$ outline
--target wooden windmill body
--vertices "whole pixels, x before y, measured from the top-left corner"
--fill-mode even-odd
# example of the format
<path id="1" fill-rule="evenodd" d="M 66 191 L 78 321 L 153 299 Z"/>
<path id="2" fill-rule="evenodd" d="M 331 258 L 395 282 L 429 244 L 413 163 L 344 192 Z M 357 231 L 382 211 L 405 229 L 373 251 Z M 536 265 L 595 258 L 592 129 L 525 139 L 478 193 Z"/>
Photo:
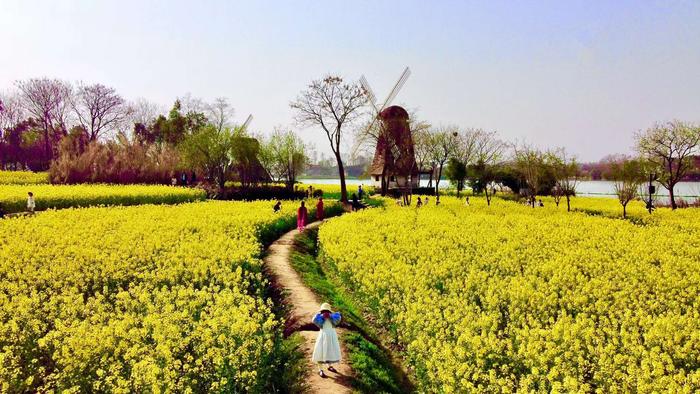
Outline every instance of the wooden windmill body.
<path id="1" fill-rule="evenodd" d="M 392 190 L 399 190 L 402 195 L 410 194 L 413 188 L 419 187 L 419 170 L 416 164 L 413 139 L 411 134 L 408 111 L 399 106 L 387 106 L 396 96 L 410 74 L 410 69 L 407 67 L 381 107 L 377 107 L 375 103 L 375 97 L 364 76 L 361 79 L 361 83 L 368 93 L 372 105 L 376 113 L 370 128 L 379 122 L 379 131 L 376 136 L 376 147 L 373 161 L 369 172 L 374 186 L 381 189 L 383 195 Z"/>

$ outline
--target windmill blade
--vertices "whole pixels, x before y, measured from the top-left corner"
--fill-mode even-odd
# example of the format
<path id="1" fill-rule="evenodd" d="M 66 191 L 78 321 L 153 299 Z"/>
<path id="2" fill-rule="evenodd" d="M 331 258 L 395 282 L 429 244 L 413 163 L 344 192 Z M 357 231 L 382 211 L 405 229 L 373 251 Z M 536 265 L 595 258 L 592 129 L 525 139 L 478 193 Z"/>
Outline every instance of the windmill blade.
<path id="1" fill-rule="evenodd" d="M 367 80 L 363 74 L 360 79 L 360 83 L 363 88 L 364 88 L 367 94 L 369 101 L 378 113 L 378 110 L 376 106 L 376 97 Z"/>
<path id="2" fill-rule="evenodd" d="M 241 127 L 242 131 L 243 130 L 247 129 L 248 125 L 249 125 L 253 118 L 252 114 L 250 114 L 247 118 L 243 125 Z"/>
<path id="3" fill-rule="evenodd" d="M 411 73 L 410 68 L 406 67 L 401 76 L 387 97 L 384 103 L 380 109 L 380 111 L 387 107 L 398 94 L 400 90 L 407 80 Z"/>

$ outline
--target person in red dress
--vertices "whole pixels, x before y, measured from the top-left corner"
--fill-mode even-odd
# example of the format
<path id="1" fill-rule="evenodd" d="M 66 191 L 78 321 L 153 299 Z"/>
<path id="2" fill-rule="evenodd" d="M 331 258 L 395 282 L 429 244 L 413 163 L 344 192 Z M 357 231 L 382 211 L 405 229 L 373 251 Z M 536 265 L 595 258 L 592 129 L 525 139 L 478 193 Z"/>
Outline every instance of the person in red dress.
<path id="1" fill-rule="evenodd" d="M 305 208 L 305 203 L 303 200 L 300 207 L 297 212 L 297 226 L 299 231 L 303 231 L 305 227 L 307 220 L 307 216 L 308 214 L 306 206 Z"/>
<path id="2" fill-rule="evenodd" d="M 324 204 L 322 198 L 323 197 L 320 197 L 316 206 L 316 219 L 320 221 L 324 220 L 325 215 L 324 208 Z"/>

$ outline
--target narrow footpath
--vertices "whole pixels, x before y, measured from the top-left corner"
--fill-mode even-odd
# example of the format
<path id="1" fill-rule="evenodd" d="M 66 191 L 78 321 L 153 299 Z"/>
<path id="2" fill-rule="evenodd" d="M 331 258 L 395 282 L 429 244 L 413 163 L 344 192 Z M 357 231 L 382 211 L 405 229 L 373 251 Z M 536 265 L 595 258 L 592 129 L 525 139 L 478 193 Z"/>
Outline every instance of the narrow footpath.
<path id="1" fill-rule="evenodd" d="M 285 327 L 285 333 L 299 332 L 304 340 L 303 349 L 306 355 L 307 363 L 307 380 L 311 393 L 351 393 L 351 379 L 353 372 L 346 359 L 348 353 L 343 344 L 343 335 L 345 330 L 341 328 L 337 329 L 341 345 L 343 360 L 335 366 L 337 373 L 326 371 L 326 378 L 319 377 L 317 366 L 311 360 L 313 350 L 318 331 L 311 321 L 322 302 L 303 282 L 299 275 L 292 266 L 290 259 L 294 246 L 294 238 L 299 234 L 299 230 L 291 230 L 269 246 L 264 262 L 277 285 L 283 293 L 290 310 Z M 322 222 L 315 222 L 308 225 L 307 229 L 317 228 Z"/>

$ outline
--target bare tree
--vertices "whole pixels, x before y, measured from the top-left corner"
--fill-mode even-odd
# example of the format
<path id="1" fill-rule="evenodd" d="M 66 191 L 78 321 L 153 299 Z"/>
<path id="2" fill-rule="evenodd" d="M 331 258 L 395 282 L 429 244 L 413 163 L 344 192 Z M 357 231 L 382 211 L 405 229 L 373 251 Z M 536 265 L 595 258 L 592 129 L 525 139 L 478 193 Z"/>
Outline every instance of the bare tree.
<path id="1" fill-rule="evenodd" d="M 118 132 L 120 128 L 124 125 L 124 121 L 128 118 L 130 109 L 126 104 L 125 100 L 117 93 L 115 89 L 98 83 L 84 86 L 81 82 L 78 86 L 76 94 L 71 97 L 71 106 L 79 123 L 86 132 L 89 141 L 94 141 L 110 132 Z"/>
<path id="2" fill-rule="evenodd" d="M 154 121 L 159 115 L 165 112 L 165 109 L 160 105 L 143 98 L 139 98 L 129 104 L 129 110 L 128 115 L 130 122 L 134 125 L 138 124 L 147 125 Z"/>
<path id="3" fill-rule="evenodd" d="M 209 122 L 221 131 L 223 128 L 231 126 L 231 120 L 234 114 L 234 109 L 229 104 L 227 99 L 223 97 L 220 97 L 215 99 L 212 103 L 206 105 L 206 112 Z"/>
<path id="4" fill-rule="evenodd" d="M 69 100 L 72 90 L 71 86 L 66 82 L 56 79 L 41 78 L 15 82 L 20 92 L 22 104 L 26 110 L 41 126 L 44 137 L 45 159 L 49 160 L 53 157 L 54 141 L 56 134 L 66 133 L 67 127 L 67 120 L 69 104 Z"/>
<path id="5" fill-rule="evenodd" d="M 569 157 L 564 149 L 562 148 L 548 152 L 548 160 L 552 168 L 556 181 L 552 194 L 558 208 L 561 197 L 566 197 L 567 207 L 567 211 L 571 211 L 570 202 L 571 197 L 576 195 L 576 190 L 580 180 L 581 173 L 579 165 L 574 157 Z"/>
<path id="6" fill-rule="evenodd" d="M 7 94 L 0 94 L 0 137 L 3 130 L 13 127 L 20 122 L 25 119 L 25 112 L 21 104 L 20 97 L 16 94 L 11 93 Z"/>
<path id="7" fill-rule="evenodd" d="M 430 143 L 430 159 L 437 172 L 435 179 L 435 194 L 439 197 L 439 186 L 444 167 L 448 160 L 455 155 L 458 136 L 458 128 L 455 126 L 447 126 L 445 127 L 441 127 L 435 131 L 431 132 Z"/>
<path id="8" fill-rule="evenodd" d="M 496 186 L 498 178 L 498 167 L 501 163 L 504 157 L 507 145 L 503 141 L 499 139 L 496 131 L 488 132 L 481 129 L 469 129 L 461 134 L 460 143 L 461 159 L 472 171 L 475 178 L 483 189 L 489 207 L 492 198 L 496 191 Z"/>
<path id="9" fill-rule="evenodd" d="M 534 209 L 534 200 L 538 192 L 545 171 L 544 164 L 545 159 L 542 151 L 526 143 L 513 145 L 514 153 L 515 168 L 528 185 L 528 196 Z"/>
<path id="10" fill-rule="evenodd" d="M 315 80 L 289 105 L 296 112 L 295 117 L 298 124 L 305 126 L 320 126 L 325 133 L 337 162 L 341 186 L 341 201 L 347 201 L 347 192 L 343 162 L 341 155 L 341 144 L 346 127 L 356 121 L 362 114 L 362 109 L 367 99 L 366 93 L 359 83 L 345 83 L 340 76 L 328 76 L 321 80 Z"/>
<path id="11" fill-rule="evenodd" d="M 677 209 L 674 192 L 675 185 L 682 180 L 692 166 L 692 157 L 700 143 L 700 127 L 675 120 L 664 124 L 658 123 L 644 132 L 638 132 L 635 136 L 638 153 L 654 164 L 654 170 L 658 172 L 658 182 L 668 190 L 672 209 Z"/>
<path id="12" fill-rule="evenodd" d="M 608 167 L 609 168 L 607 177 L 613 180 L 614 184 L 614 189 L 619 201 L 623 207 L 623 217 L 626 217 L 626 208 L 629 202 L 635 200 L 639 195 L 639 191 L 641 186 L 645 181 L 646 164 L 640 159 L 628 158 L 621 161 L 611 162 Z"/>

